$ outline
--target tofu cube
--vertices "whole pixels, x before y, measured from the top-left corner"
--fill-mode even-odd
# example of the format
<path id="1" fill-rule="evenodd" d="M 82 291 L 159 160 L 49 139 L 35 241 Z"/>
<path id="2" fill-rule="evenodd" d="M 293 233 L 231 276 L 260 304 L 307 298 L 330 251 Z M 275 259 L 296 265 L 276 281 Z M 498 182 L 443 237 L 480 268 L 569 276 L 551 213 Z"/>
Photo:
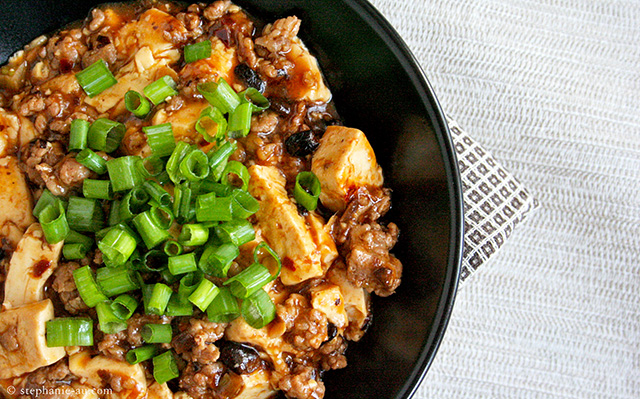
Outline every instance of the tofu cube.
<path id="1" fill-rule="evenodd" d="M 35 220 L 32 214 L 33 203 L 30 192 L 23 174 L 18 165 L 17 159 L 11 155 L 0 159 L 0 210 L 0 237 L 8 239 L 13 246 L 17 245 L 23 233 Z"/>
<path id="2" fill-rule="evenodd" d="M 317 228 L 317 224 L 313 223 L 313 230 L 307 222 L 298 212 L 297 208 L 288 196 L 285 187 L 285 178 L 277 167 L 254 165 L 249 168 L 250 175 L 249 192 L 259 201 L 260 209 L 256 214 L 259 226 L 265 240 L 279 256 L 282 261 L 281 281 L 286 285 L 293 285 L 314 277 L 321 277 L 338 254 L 331 237 L 326 230 Z"/>
<path id="3" fill-rule="evenodd" d="M 383 177 L 381 168 L 377 163 L 373 150 L 363 132 L 357 129 L 340 126 L 329 126 L 322 138 L 318 148 L 313 156 L 311 170 L 318 178 L 321 184 L 320 200 L 324 206 L 335 212 L 344 210 L 352 194 L 359 188 L 364 186 L 381 187 L 383 183 Z"/>
<path id="4" fill-rule="evenodd" d="M 0 371 L 0 379 L 12 378 L 48 365 L 55 363 L 66 355 L 64 347 L 48 347 L 46 343 L 46 336 L 45 323 L 54 318 L 54 309 L 51 300 L 47 299 L 42 301 L 11 309 L 0 313 Z"/>
<path id="5" fill-rule="evenodd" d="M 44 286 L 58 264 L 64 241 L 54 244 L 47 244 L 40 223 L 33 223 L 24 234 L 11 258 L 5 284 L 5 292 L 3 308 L 8 309 L 43 300 L 44 296 Z"/>

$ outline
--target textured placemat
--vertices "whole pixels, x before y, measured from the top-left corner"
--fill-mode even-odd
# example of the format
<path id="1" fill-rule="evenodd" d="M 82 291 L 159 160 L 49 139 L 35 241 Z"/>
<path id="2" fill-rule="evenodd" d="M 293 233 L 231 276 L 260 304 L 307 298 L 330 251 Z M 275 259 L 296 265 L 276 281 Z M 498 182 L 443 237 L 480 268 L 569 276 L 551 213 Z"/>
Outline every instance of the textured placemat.
<path id="1" fill-rule="evenodd" d="M 464 226 L 465 230 L 462 269 L 460 279 L 464 281 L 501 248 L 519 222 L 538 206 L 538 202 L 520 182 L 510 173 L 485 149 L 479 144 L 451 118 L 447 118 L 458 159 L 458 164 L 462 182 L 464 206 Z"/>
<path id="2" fill-rule="evenodd" d="M 519 224 L 499 252 L 480 268 L 458 293 L 444 339 L 415 399 L 639 399 L 640 393 L 640 102 L 637 94 L 640 90 L 640 1 L 629 0 L 371 0 L 404 38 L 424 69 L 444 109 L 530 189 L 540 203 L 533 216 Z"/>

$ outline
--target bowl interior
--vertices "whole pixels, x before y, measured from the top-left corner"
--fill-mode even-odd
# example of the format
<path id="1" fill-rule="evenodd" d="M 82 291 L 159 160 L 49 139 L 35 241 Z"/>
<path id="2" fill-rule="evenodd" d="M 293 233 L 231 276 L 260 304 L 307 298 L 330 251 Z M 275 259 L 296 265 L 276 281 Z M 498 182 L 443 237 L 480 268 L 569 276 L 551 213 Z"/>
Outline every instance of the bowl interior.
<path id="1" fill-rule="evenodd" d="M 451 141 L 442 113 L 430 87 L 405 45 L 393 30 L 369 4 L 361 0 L 235 0 L 238 4 L 265 21 L 294 14 L 302 19 L 301 37 L 318 58 L 334 96 L 337 109 L 347 126 L 359 128 L 366 133 L 384 170 L 387 185 L 393 190 L 393 208 L 386 218 L 400 226 L 400 239 L 393 252 L 404 264 L 403 281 L 397 293 L 387 298 L 375 298 L 373 324 L 361 342 L 350 345 L 347 356 L 349 367 L 325 374 L 328 399 L 380 398 L 407 398 L 412 394 L 433 357 L 444 331 L 452 304 L 458 277 L 462 244 L 462 208 L 460 182 Z M 39 35 L 50 32 L 76 19 L 84 18 L 92 7 L 102 1 L 70 0 L 4 0 L 0 21 L 0 64 L 5 62 L 8 56 Z"/>

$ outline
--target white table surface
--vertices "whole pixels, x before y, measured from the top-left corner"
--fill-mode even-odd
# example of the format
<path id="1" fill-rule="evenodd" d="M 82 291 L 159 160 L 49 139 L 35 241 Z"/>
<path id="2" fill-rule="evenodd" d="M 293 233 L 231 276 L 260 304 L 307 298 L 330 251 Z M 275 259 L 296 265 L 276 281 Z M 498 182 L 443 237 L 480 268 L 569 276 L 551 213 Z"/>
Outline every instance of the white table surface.
<path id="1" fill-rule="evenodd" d="M 415 398 L 640 398 L 640 1 L 537 0 L 372 0 L 414 51 L 446 111 L 523 183 L 540 202 L 540 207 L 518 228 L 500 251 L 461 287 L 443 343 Z"/>

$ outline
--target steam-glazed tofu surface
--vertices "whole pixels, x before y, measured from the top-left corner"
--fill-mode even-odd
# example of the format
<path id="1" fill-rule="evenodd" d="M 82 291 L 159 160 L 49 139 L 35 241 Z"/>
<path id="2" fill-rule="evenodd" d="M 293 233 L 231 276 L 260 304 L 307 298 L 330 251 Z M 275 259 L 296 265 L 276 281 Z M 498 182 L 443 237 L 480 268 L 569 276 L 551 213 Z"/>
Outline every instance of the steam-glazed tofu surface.
<path id="1" fill-rule="evenodd" d="M 325 393 L 324 373 L 347 367 L 346 347 L 362 338 L 371 322 L 371 295 L 390 296 L 399 285 L 403 265 L 391 252 L 398 237 L 398 226 L 384 219 L 391 200 L 366 132 L 343 125 L 321 66 L 297 34 L 306 22 L 293 14 L 271 21 L 259 21 L 228 0 L 191 4 L 161 0 L 105 4 L 92 10 L 87 18 L 28 44 L 0 69 L 0 280 L 3 285 L 0 314 L 0 396 L 19 399 L 39 397 L 33 386 L 73 399 L 267 399 L 272 398 L 321 399 Z"/>

